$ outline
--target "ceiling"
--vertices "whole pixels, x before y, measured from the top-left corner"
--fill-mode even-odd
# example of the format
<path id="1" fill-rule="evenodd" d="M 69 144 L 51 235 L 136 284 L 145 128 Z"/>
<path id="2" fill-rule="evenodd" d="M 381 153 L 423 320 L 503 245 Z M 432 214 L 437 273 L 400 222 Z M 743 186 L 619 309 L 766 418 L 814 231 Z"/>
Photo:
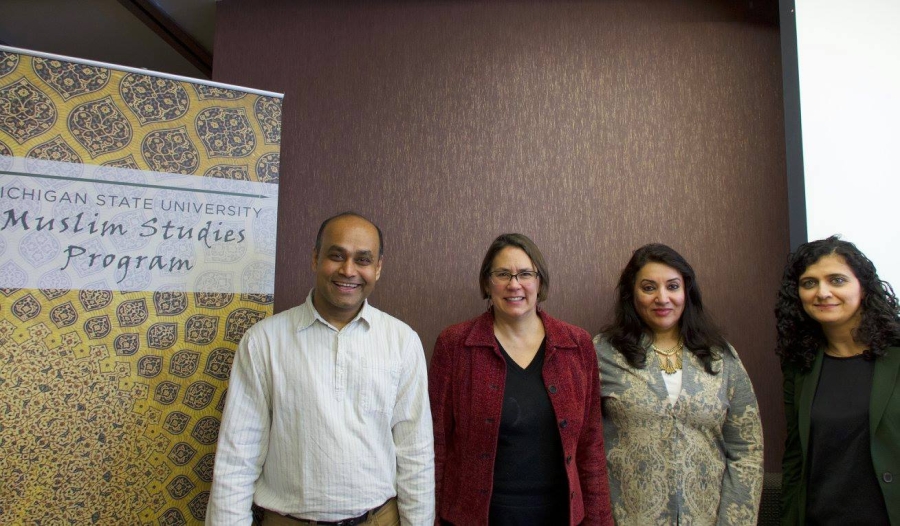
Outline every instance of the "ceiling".
<path id="1" fill-rule="evenodd" d="M 216 0 L 0 0 L 0 44 L 32 50 L 204 79 L 211 79 Z"/>

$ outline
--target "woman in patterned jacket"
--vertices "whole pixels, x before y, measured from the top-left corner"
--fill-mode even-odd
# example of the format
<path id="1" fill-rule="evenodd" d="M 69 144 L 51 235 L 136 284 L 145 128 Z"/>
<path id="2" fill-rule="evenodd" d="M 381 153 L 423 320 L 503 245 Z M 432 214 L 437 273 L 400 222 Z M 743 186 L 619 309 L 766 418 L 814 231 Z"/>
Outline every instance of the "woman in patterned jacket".
<path id="1" fill-rule="evenodd" d="M 593 340 L 600 364 L 603 425 L 614 518 L 618 525 L 756 525 L 763 478 L 763 437 L 757 402 L 748 376 L 738 356 L 705 314 L 694 270 L 680 254 L 664 244 L 648 244 L 634 251 L 618 282 L 614 321 Z"/>

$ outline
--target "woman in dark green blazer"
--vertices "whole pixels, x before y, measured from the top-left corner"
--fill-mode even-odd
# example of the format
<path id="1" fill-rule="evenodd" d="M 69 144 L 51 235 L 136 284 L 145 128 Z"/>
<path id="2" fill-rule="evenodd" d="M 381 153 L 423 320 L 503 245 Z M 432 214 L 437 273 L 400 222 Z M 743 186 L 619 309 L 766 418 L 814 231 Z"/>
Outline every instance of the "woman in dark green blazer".
<path id="1" fill-rule="evenodd" d="M 783 525 L 832 524 L 900 525 L 900 307 L 891 286 L 879 279 L 874 265 L 853 244 L 835 237 L 803 244 L 789 258 L 778 295 L 776 311 L 778 336 L 777 350 L 782 362 L 787 438 L 783 460 L 782 515 Z"/>

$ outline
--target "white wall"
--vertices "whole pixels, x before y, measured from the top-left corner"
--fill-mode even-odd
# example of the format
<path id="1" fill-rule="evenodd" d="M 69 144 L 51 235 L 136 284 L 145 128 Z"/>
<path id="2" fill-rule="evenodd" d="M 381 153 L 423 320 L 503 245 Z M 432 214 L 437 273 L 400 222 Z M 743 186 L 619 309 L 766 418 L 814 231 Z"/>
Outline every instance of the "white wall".
<path id="1" fill-rule="evenodd" d="M 836 233 L 856 244 L 875 264 L 881 277 L 900 290 L 900 0 L 795 0 L 808 235 L 811 241 Z"/>

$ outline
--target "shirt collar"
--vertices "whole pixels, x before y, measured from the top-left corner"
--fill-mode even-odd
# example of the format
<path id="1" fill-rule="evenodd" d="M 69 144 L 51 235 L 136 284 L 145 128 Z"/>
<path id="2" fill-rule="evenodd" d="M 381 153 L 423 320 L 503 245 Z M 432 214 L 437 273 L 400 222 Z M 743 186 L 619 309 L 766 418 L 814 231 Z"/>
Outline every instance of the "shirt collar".
<path id="1" fill-rule="evenodd" d="M 296 330 L 301 331 L 311 326 L 314 322 L 318 321 L 328 327 L 337 330 L 334 326 L 323 318 L 314 307 L 313 302 L 313 297 L 314 289 L 311 289 L 307 296 L 306 301 L 301 305 L 300 314 Z M 365 299 L 363 305 L 359 312 L 346 326 L 350 326 L 360 320 L 364 324 L 366 329 L 371 327 L 376 310 L 369 305 Z"/>
<path id="2" fill-rule="evenodd" d="M 537 312 L 544 326 L 547 348 L 577 349 L 577 344 L 564 326 L 541 309 Z M 477 318 L 466 340 L 466 346 L 481 346 L 497 348 L 497 344 L 493 329 L 494 316 L 493 309 L 489 310 Z"/>

